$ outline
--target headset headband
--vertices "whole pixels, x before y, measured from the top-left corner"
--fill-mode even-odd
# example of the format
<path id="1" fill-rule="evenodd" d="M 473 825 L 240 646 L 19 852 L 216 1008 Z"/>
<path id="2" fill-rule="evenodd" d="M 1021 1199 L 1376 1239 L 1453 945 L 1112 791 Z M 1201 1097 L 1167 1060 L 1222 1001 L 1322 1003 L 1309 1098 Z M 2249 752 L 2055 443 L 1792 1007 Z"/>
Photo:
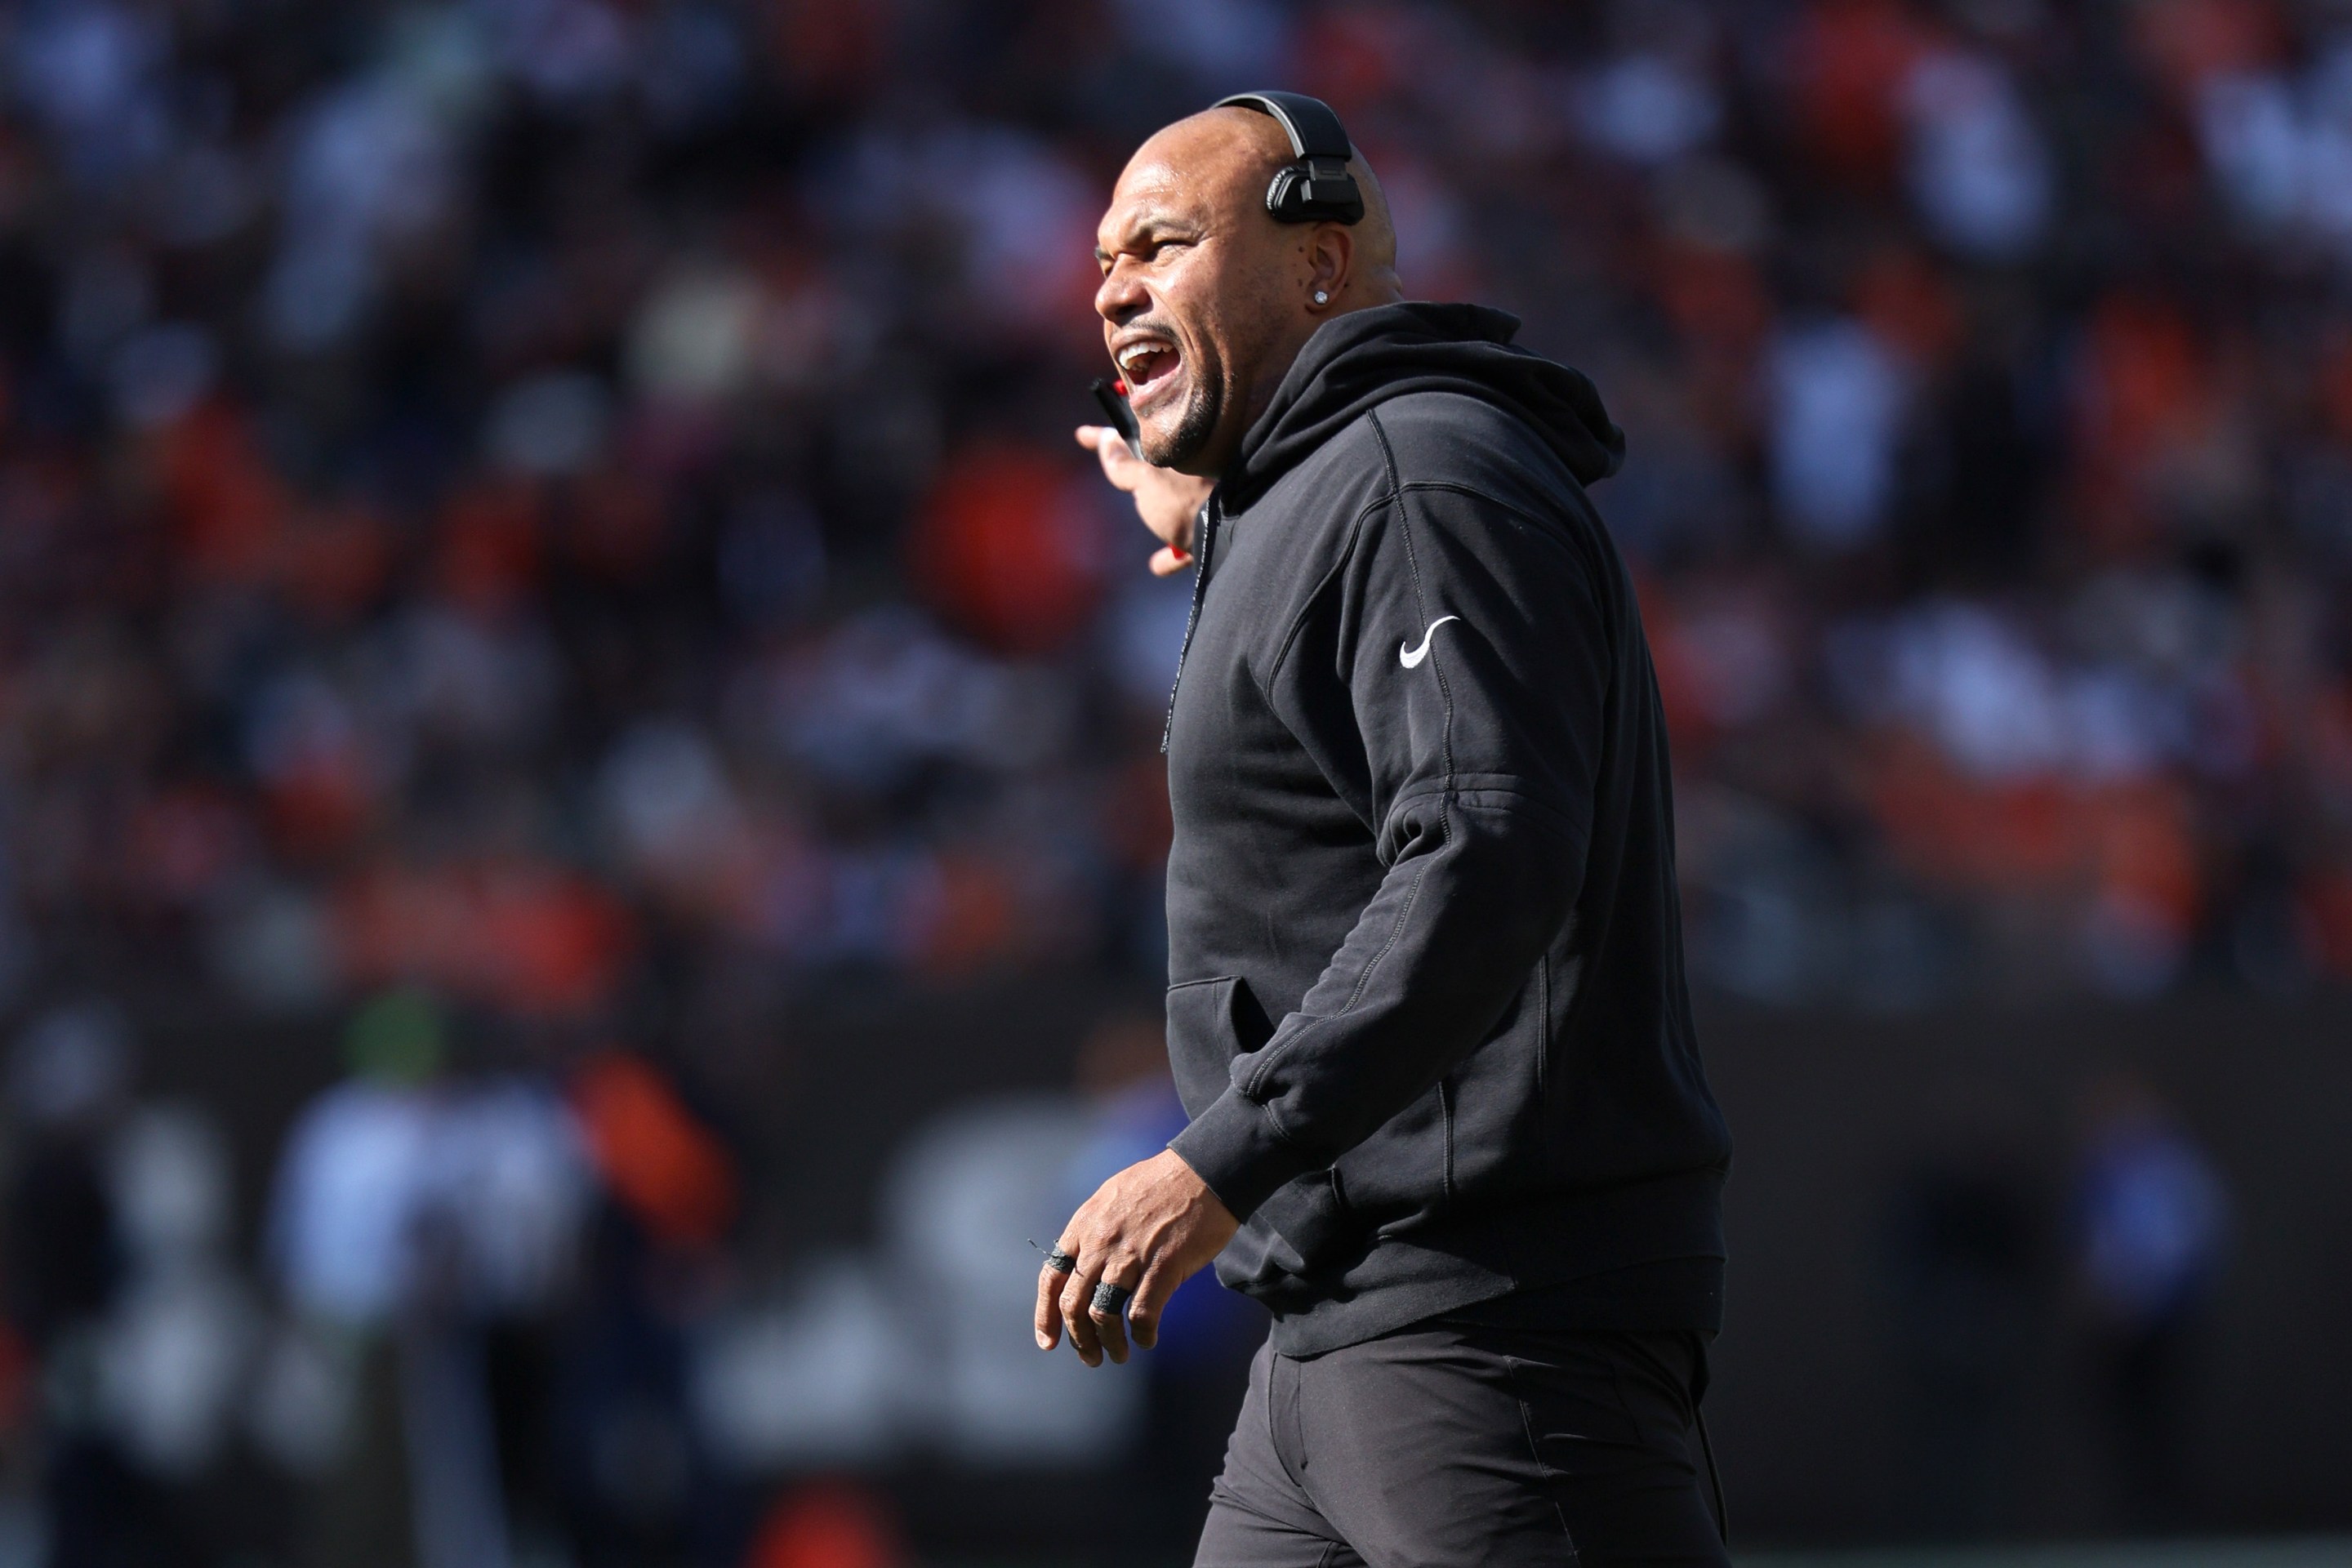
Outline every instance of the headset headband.
<path id="1" fill-rule="evenodd" d="M 1352 153 L 1351 142 L 1337 114 L 1320 100 L 1292 92 L 1265 91 L 1236 94 L 1224 98 L 1213 107 L 1242 107 L 1271 116 L 1284 128 L 1295 158 L 1276 173 L 1267 191 L 1266 208 L 1277 221 L 1287 223 L 1334 221 L 1351 225 L 1360 220 L 1365 211 L 1361 195 L 1347 166 Z"/>
<path id="2" fill-rule="evenodd" d="M 1336 113 L 1321 100 L 1301 94 L 1276 91 L 1239 93 L 1219 100 L 1215 107 L 1242 106 L 1273 117 L 1285 130 L 1296 158 L 1337 158 L 1345 163 L 1352 153 L 1351 142 Z"/>

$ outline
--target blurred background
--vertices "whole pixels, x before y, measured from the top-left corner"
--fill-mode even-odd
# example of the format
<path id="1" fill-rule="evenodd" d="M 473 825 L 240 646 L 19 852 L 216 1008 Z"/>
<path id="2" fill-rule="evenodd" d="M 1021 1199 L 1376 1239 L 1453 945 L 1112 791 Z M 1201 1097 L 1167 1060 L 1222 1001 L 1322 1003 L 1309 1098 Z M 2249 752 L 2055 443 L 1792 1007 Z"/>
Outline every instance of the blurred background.
<path id="1" fill-rule="evenodd" d="M 15 0 L 0 29 L 0 1566 L 899 1568 L 916 1562 L 1184 1561 L 1262 1317 L 1204 1280 L 1179 1299 L 1159 1352 L 1096 1374 L 1028 1344 L 1035 1252 L 1093 1185 L 1181 1125 L 1162 1057 L 1164 779 L 1156 748 L 1190 584 L 1145 574 L 1148 540 L 1069 438 L 1104 359 L 1089 308 L 1091 227 L 1124 155 L 1150 129 L 1234 89 L 1288 85 L 1332 100 L 1387 183 L 1409 294 L 1507 306 L 1531 345 L 1588 371 L 1630 436 L 1630 460 L 1595 496 L 1635 573 L 1673 725 L 1691 957 L 1710 1068 L 1738 1134 L 1729 1315 L 1709 1409 L 1742 1538 L 1780 1547 L 2352 1530 L 2352 7 L 2336 0 L 1789 0 L 1339 5 L 1269 0 Z"/>

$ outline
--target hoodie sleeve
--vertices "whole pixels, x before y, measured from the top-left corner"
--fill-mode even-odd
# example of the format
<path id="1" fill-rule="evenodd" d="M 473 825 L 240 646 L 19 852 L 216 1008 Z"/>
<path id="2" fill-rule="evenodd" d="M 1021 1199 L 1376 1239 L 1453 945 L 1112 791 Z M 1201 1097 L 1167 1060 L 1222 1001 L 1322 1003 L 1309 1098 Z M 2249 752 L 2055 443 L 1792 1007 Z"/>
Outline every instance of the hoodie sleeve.
<path id="1" fill-rule="evenodd" d="M 1286 1180 L 1329 1164 L 1419 1098 L 1485 1039 L 1568 919 L 1582 881 L 1616 642 L 1596 556 L 1565 520 L 1533 520 L 1467 489 L 1408 487 L 1367 520 L 1344 563 L 1302 608 L 1261 680 L 1276 710 L 1372 827 L 1384 879 L 1296 1011 L 1281 1020 L 1266 1047 L 1236 1060 L 1233 1083 L 1171 1145 L 1242 1218 Z"/>

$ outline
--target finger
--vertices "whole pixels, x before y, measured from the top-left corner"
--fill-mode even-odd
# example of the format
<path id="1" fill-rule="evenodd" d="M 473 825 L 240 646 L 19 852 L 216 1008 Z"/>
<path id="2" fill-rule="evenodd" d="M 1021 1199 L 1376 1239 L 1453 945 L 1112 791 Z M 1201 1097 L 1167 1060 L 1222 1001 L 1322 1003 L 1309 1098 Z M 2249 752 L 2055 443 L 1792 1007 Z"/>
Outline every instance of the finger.
<path id="1" fill-rule="evenodd" d="M 1090 451 L 1096 450 L 1100 437 L 1109 427 L 1081 425 L 1075 432 L 1077 444 Z"/>
<path id="2" fill-rule="evenodd" d="M 1058 1341 L 1062 1325 L 1060 1293 L 1068 1278 L 1069 1270 L 1055 1268 L 1050 1259 L 1040 1267 L 1037 1303 L 1034 1321 L 1039 1349 L 1051 1351 Z M 1053 1253 L 1064 1258 L 1076 1258 L 1077 1247 L 1066 1231 L 1054 1244 Z"/>
<path id="3" fill-rule="evenodd" d="M 1124 1364 L 1129 1352 L 1125 1313 L 1126 1300 L 1109 1308 L 1095 1304 L 1090 1293 L 1087 1313 L 1102 1346 L 1114 1364 Z M 1139 1271 L 1135 1264 L 1129 1262 L 1122 1266 L 1115 1266 L 1106 1270 L 1104 1279 L 1116 1285 L 1127 1285 Z"/>
<path id="4" fill-rule="evenodd" d="M 1061 1327 L 1059 1295 L 1066 1278 L 1060 1271 L 1049 1266 L 1041 1266 L 1034 1321 L 1035 1339 L 1040 1349 L 1051 1351 L 1058 1342 Z"/>
<path id="5" fill-rule="evenodd" d="M 1191 554 L 1169 547 L 1163 547 L 1153 554 L 1150 561 L 1150 569 L 1154 575 L 1163 577 L 1175 574 L 1190 567 L 1193 563 Z"/>
<path id="6" fill-rule="evenodd" d="M 1143 1277 L 1128 1306 L 1127 1327 L 1136 1347 L 1148 1350 L 1155 1347 L 1164 1305 L 1182 1279 L 1171 1277 L 1172 1271 L 1156 1263 Z"/>
<path id="7" fill-rule="evenodd" d="M 1079 1267 L 1066 1278 L 1059 1298 L 1059 1309 L 1073 1349 L 1087 1366 L 1100 1366 L 1104 1355 L 1097 1325 L 1088 1313 L 1091 1296 L 1097 1280 L 1097 1269 L 1087 1265 L 1082 1254 Z"/>

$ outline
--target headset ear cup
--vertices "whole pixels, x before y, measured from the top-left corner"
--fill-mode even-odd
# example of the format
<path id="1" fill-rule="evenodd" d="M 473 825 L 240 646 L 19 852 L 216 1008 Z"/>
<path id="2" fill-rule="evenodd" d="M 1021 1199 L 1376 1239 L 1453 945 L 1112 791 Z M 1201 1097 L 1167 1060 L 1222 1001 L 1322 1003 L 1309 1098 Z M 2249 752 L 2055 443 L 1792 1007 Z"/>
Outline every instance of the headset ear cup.
<path id="1" fill-rule="evenodd" d="M 1284 92 L 1248 92 L 1222 98 L 1214 107 L 1243 107 L 1270 116 L 1281 125 L 1291 146 L 1295 161 L 1276 172 L 1267 190 L 1265 207 L 1277 222 L 1287 223 L 1333 221 L 1352 225 L 1365 215 L 1361 195 L 1348 169 L 1353 148 L 1343 125 L 1328 105 L 1305 95 Z"/>
<path id="2" fill-rule="evenodd" d="M 1289 221 L 1292 216 L 1288 209 L 1295 205 L 1295 195 L 1298 182 L 1298 171 L 1295 165 L 1286 165 L 1277 171 L 1269 185 L 1266 197 L 1266 209 L 1277 220 Z"/>
<path id="3" fill-rule="evenodd" d="M 1337 182 L 1328 177 L 1318 182 L 1310 165 L 1292 163 L 1277 171 L 1268 187 L 1265 207 L 1276 221 L 1287 224 L 1320 221 L 1336 221 L 1351 225 L 1360 220 L 1365 210 L 1354 182 L 1342 169 Z"/>

